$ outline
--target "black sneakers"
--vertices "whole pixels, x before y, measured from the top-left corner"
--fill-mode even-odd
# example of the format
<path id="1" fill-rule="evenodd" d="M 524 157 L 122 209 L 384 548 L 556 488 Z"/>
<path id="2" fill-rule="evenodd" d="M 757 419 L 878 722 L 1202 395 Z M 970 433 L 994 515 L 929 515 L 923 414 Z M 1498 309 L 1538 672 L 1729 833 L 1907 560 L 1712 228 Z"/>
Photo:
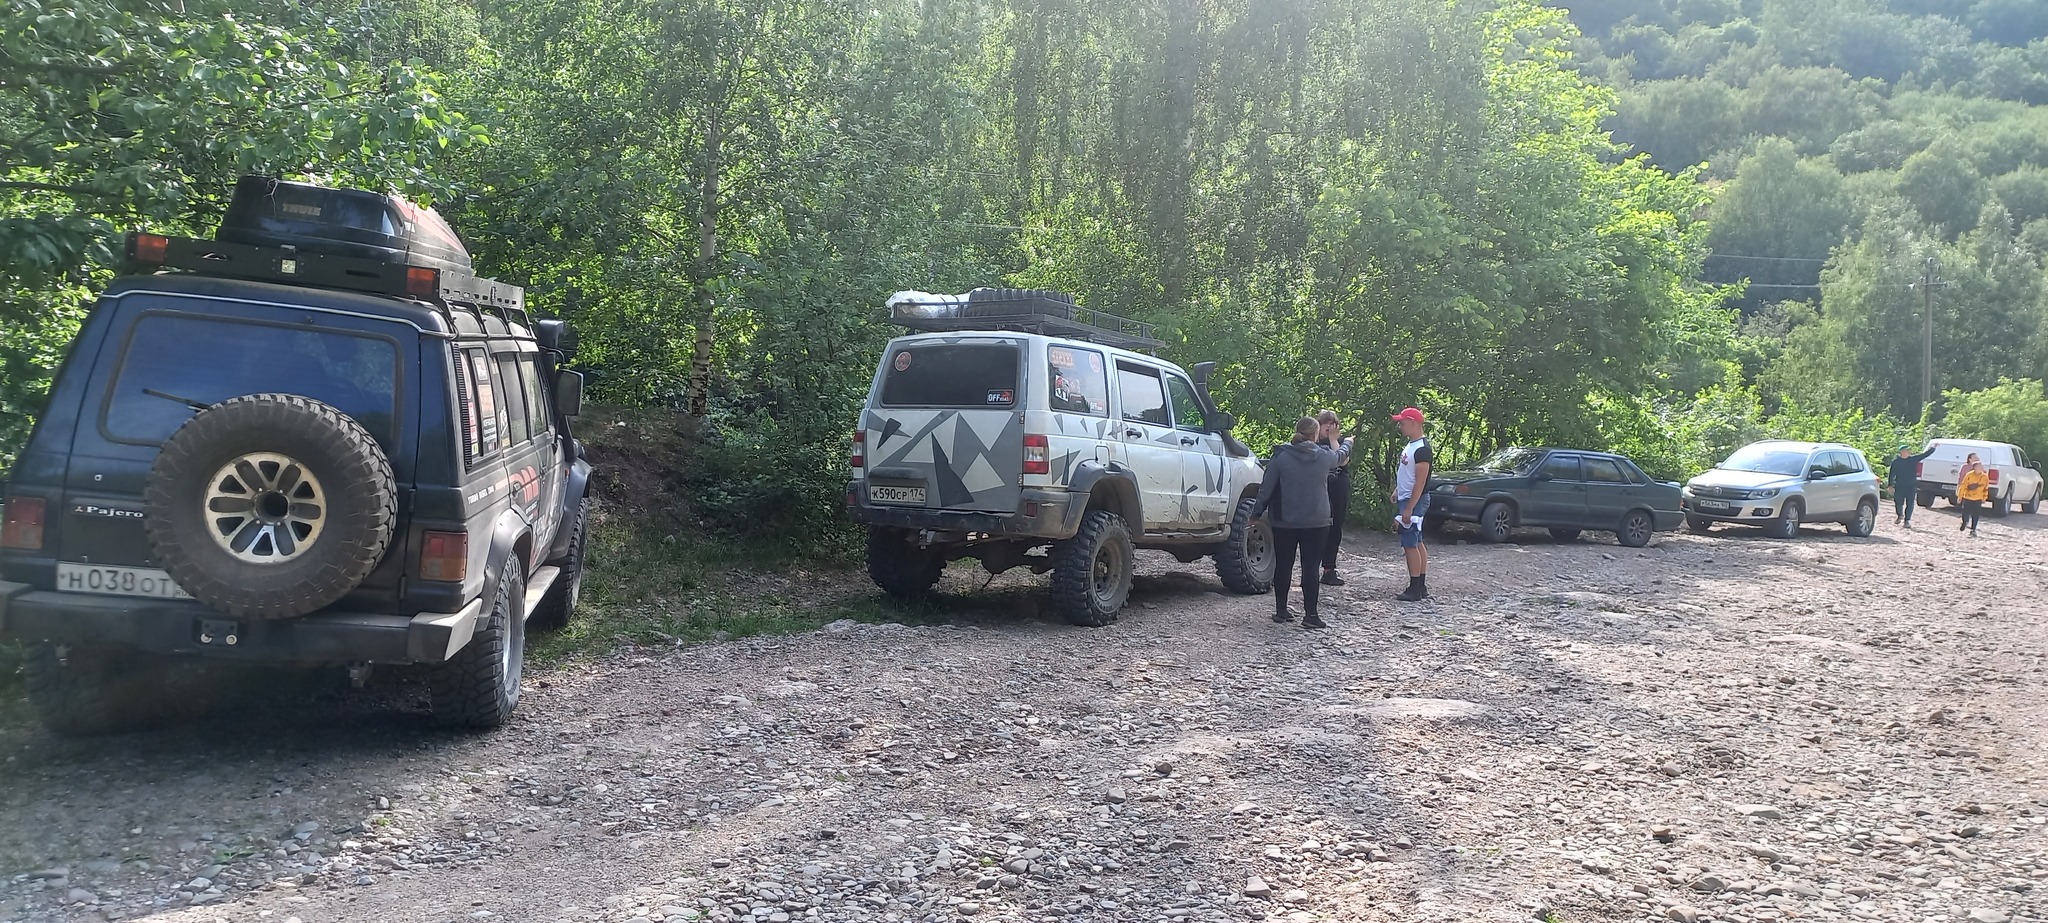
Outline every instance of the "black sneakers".
<path id="1" fill-rule="evenodd" d="M 1328 628 L 1327 623 L 1322 620 L 1319 615 L 1313 614 L 1309 614 L 1304 619 L 1302 624 L 1304 629 L 1316 630 Z"/>
<path id="2" fill-rule="evenodd" d="M 1286 623 L 1294 621 L 1294 616 L 1291 611 L 1283 608 L 1275 611 L 1272 617 L 1273 622 L 1278 623 Z"/>
<path id="3" fill-rule="evenodd" d="M 1322 573 L 1321 584 L 1331 586 L 1342 586 L 1346 585 L 1346 581 L 1341 578 L 1334 570 L 1326 569 Z"/>

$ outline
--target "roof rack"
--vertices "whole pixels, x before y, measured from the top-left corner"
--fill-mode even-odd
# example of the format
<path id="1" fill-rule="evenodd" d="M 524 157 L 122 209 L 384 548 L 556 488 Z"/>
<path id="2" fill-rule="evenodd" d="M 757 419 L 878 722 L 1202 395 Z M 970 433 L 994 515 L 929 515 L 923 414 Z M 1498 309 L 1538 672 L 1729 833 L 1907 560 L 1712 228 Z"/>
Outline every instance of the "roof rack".
<path id="1" fill-rule="evenodd" d="M 479 315 L 487 310 L 532 329 L 532 319 L 526 308 L 523 288 L 450 268 L 417 266 L 358 257 L 304 252 L 295 249 L 175 237 L 134 232 L 127 236 L 126 257 L 130 268 L 147 271 L 170 268 L 208 275 L 310 287 L 348 290 L 415 300 L 436 307 L 453 324 L 452 310 L 461 306 Z"/>
<path id="2" fill-rule="evenodd" d="M 909 329 L 932 332 L 957 332 L 1003 330 L 1074 339 L 1134 351 L 1156 351 L 1166 344 L 1157 338 L 1155 325 L 1077 305 L 1070 294 L 1032 290 L 977 289 L 960 295 L 937 295 L 919 292 L 899 292 L 888 300 L 889 321 Z"/>

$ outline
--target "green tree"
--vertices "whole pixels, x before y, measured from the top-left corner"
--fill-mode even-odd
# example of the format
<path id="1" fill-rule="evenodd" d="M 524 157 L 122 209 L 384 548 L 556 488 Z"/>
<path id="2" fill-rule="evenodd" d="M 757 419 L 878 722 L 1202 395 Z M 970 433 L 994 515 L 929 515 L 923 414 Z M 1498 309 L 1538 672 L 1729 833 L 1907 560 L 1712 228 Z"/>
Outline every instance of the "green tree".
<path id="1" fill-rule="evenodd" d="M 1736 89 L 1711 80 L 1684 78 L 1676 80 L 1647 82 L 1633 85 L 1622 92 L 1617 111 L 1610 121 L 1616 139 L 1651 157 L 1656 164 L 1673 172 L 1696 166 L 1738 145 L 1744 133 Z"/>
<path id="2" fill-rule="evenodd" d="M 1790 142 L 1769 138 L 1741 162 L 1735 178 L 1712 205 L 1707 242 L 1715 256 L 1707 261 L 1707 279 L 1724 284 L 1748 278 L 1753 284 L 1746 293 L 1743 306 L 1750 311 L 1771 300 L 1807 300 L 1817 295 L 1821 266 L 1852 225 L 1855 214 L 1841 175 L 1824 161 L 1802 160 Z"/>
<path id="3" fill-rule="evenodd" d="M 1950 139 L 1940 139 L 1908 159 L 1901 169 L 1898 190 L 1924 220 L 1940 228 L 1947 237 L 1953 239 L 1973 227 L 1985 202 L 1986 192 L 1984 179 L 1961 145 Z"/>
<path id="4" fill-rule="evenodd" d="M 183 232 L 201 231 L 217 213 L 237 173 L 312 174 L 426 195 L 447 187 L 432 170 L 438 157 L 481 136 L 442 102 L 432 75 L 401 65 L 378 69 L 358 68 L 323 51 L 334 32 L 318 19 L 277 26 L 241 18 L 232 3 L 209 0 L 68 0 L 15 0 L 0 15 L 0 325 L 9 331 L 0 345 L 0 468 L 40 407 L 47 380 L 80 321 L 89 292 L 106 278 L 116 233 L 140 225 Z"/>
<path id="5" fill-rule="evenodd" d="M 1943 393 L 1947 413 L 1941 423 L 1947 435 L 2010 443 L 2020 446 L 2032 459 L 2048 458 L 2048 396 L 2040 379 L 2013 379 L 2001 377 L 1995 386 L 1973 391 L 1950 389 Z"/>

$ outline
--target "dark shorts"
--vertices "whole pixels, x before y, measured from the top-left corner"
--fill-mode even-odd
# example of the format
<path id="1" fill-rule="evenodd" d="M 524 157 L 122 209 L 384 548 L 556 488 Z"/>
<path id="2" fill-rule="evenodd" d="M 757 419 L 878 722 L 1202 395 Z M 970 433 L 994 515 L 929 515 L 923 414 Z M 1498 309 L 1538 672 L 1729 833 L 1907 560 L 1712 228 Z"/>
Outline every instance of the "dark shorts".
<path id="1" fill-rule="evenodd" d="M 1421 548 L 1423 532 L 1422 526 L 1419 521 L 1414 527 L 1403 525 L 1399 530 L 1400 545 L 1404 548 Z M 1413 515 L 1419 520 L 1425 516 L 1430 504 L 1430 496 L 1426 494 L 1415 500 Z M 1406 505 L 1406 499 L 1397 502 L 1396 512 L 1397 516 Z"/>

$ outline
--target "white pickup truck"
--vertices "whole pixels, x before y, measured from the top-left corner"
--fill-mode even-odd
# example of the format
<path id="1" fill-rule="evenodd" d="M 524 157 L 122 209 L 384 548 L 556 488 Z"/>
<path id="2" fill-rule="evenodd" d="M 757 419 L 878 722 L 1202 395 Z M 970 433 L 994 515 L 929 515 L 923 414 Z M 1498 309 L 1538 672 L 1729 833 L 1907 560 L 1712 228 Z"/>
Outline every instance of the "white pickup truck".
<path id="1" fill-rule="evenodd" d="M 2044 479 L 2037 462 L 2030 461 L 2021 449 L 2011 444 L 1961 439 L 1938 439 L 1932 441 L 1935 453 L 1920 463 L 1917 502 L 1921 507 L 1931 507 L 1938 496 L 1956 504 L 1956 490 L 1962 465 L 1969 454 L 1975 453 L 1987 467 L 1990 480 L 1988 510 L 1995 516 L 2005 516 L 2015 504 L 2030 514 L 2038 512 L 2044 493 Z"/>

